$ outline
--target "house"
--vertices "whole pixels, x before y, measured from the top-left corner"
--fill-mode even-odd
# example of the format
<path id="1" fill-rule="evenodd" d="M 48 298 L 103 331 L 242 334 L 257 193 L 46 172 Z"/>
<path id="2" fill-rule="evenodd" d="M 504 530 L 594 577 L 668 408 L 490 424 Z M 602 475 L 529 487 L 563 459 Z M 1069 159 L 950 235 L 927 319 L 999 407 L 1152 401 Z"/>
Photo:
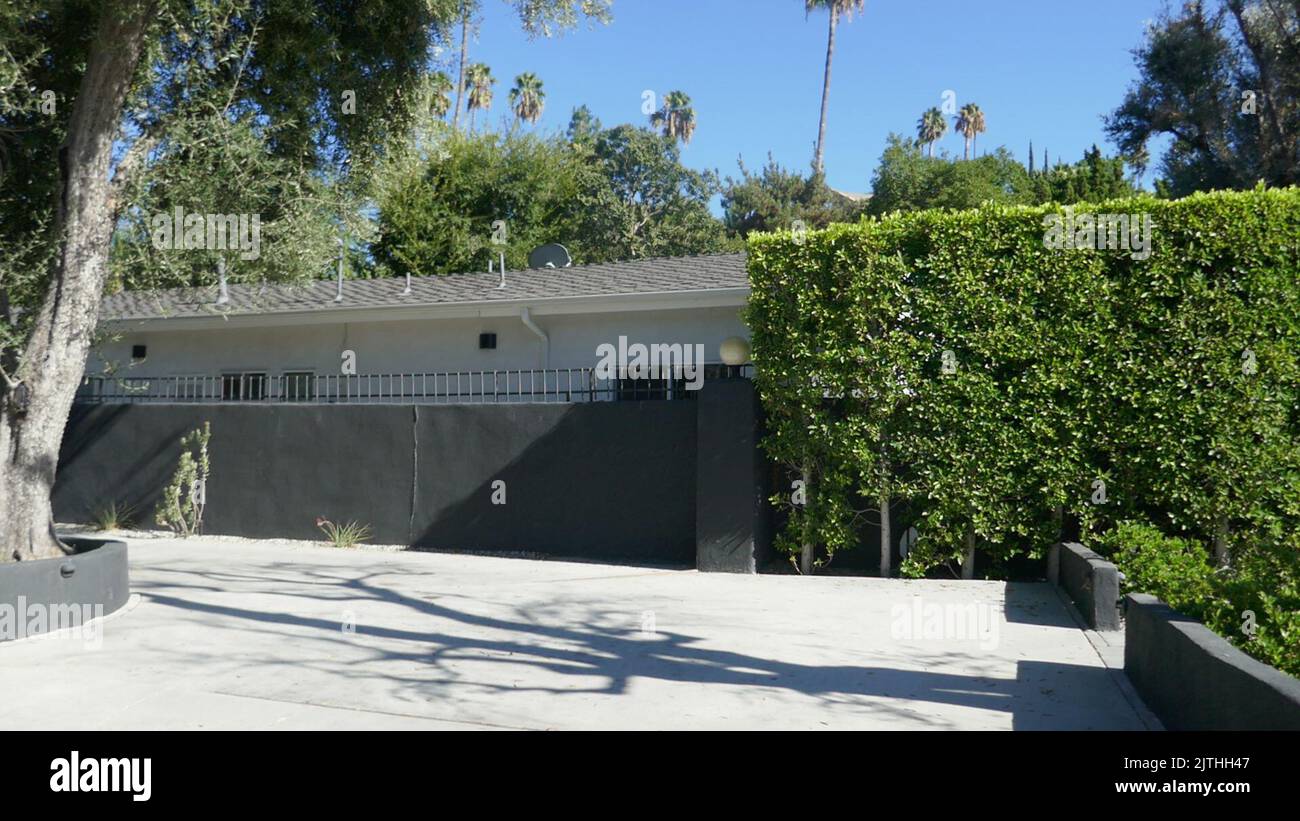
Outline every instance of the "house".
<path id="1" fill-rule="evenodd" d="M 704 366 L 704 377 L 720 373 L 724 340 L 749 337 L 741 315 L 749 293 L 744 254 L 734 253 L 399 279 L 320 280 L 300 285 L 225 284 L 199 288 L 123 292 L 105 297 L 101 306 L 100 341 L 88 358 L 80 401 L 575 401 L 626 398 L 672 398 L 688 385 L 693 372 L 675 369 L 673 378 L 623 370 L 638 346 Z M 618 354 L 619 374 L 602 367 L 612 350 Z"/>

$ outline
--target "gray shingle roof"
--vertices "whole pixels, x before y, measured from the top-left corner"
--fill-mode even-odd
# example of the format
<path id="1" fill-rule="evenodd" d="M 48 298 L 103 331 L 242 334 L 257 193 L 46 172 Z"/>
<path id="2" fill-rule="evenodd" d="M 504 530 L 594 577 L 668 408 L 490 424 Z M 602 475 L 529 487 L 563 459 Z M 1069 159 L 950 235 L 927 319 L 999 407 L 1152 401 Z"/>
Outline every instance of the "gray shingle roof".
<path id="1" fill-rule="evenodd" d="M 230 284 L 228 306 L 216 306 L 218 286 L 142 291 L 125 291 L 105 297 L 101 305 L 101 321 L 114 321 L 162 318 L 252 315 L 344 310 L 362 308 L 410 307 L 571 297 L 595 297 L 748 288 L 744 253 L 731 253 L 649 259 L 575 266 L 561 269 L 530 269 L 506 272 L 507 287 L 499 290 L 500 274 L 484 272 L 411 278 L 411 294 L 403 294 L 405 278 L 345 280 L 342 302 L 334 302 L 337 289 L 335 280 L 318 280 L 298 285 Z"/>

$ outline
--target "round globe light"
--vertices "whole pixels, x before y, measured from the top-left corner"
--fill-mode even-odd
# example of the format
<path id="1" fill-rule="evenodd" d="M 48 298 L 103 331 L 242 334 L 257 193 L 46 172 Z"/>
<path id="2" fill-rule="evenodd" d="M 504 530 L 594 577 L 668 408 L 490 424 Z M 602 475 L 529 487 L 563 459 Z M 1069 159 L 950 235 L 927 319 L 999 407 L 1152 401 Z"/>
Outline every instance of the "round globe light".
<path id="1" fill-rule="evenodd" d="M 724 340 L 720 346 L 720 356 L 724 364 L 731 366 L 739 366 L 749 363 L 751 351 L 748 340 L 742 337 L 731 337 Z"/>

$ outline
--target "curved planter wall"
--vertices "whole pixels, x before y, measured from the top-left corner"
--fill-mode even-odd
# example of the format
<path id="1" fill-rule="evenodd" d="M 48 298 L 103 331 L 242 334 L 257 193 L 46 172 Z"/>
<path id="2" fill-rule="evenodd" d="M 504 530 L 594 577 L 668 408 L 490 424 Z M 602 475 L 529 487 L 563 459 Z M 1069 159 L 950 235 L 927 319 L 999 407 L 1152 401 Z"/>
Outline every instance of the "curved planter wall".
<path id="1" fill-rule="evenodd" d="M 95 618 L 114 612 L 125 604 L 129 597 L 127 546 L 124 542 L 78 537 L 60 537 L 63 542 L 76 549 L 75 553 L 64 557 L 25 562 L 0 564 L 0 641 L 26 637 L 62 627 L 80 625 L 86 617 Z M 39 618 L 32 614 L 43 613 Z"/>

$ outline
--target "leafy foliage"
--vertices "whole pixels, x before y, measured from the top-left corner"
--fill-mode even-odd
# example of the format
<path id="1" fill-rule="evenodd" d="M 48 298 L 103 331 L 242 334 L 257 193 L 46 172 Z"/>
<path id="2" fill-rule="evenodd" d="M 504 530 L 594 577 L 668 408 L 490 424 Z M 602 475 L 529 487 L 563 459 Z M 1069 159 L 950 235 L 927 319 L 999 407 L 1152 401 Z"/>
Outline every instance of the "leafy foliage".
<path id="1" fill-rule="evenodd" d="M 486 269 L 488 260 L 505 250 L 508 266 L 520 267 L 531 249 L 543 243 L 563 242 L 578 263 L 719 251 L 724 242 L 721 225 L 708 211 L 708 200 L 718 188 L 714 177 L 684 168 L 673 140 L 630 125 L 592 132 L 600 124 L 576 118 L 574 139 L 523 134 L 446 135 L 423 156 L 409 157 L 387 169 L 379 198 L 379 237 L 373 247 L 375 260 L 391 274 L 451 273 Z M 494 221 L 505 224 L 504 245 L 493 245 Z"/>
<path id="2" fill-rule="evenodd" d="M 969 209 L 985 203 L 1026 204 L 1096 202 L 1139 194 L 1124 174 L 1124 159 L 1104 157 L 1096 146 L 1087 151 L 1080 161 L 1071 165 L 1059 164 L 1049 170 L 1032 174 L 1003 147 L 971 160 L 952 162 L 946 156 L 926 157 L 922 143 L 891 133 L 873 178 L 873 195 L 868 206 L 869 212 L 876 215 L 932 208 Z"/>
<path id="3" fill-rule="evenodd" d="M 187 213 L 260 214 L 262 231 L 261 253 L 255 261 L 225 254 L 230 279 L 243 281 L 302 279 L 319 275 L 335 259 L 339 235 L 348 237 L 355 254 L 368 237 L 361 202 L 385 147 L 404 136 L 427 111 L 421 96 L 410 92 L 426 74 L 432 46 L 456 12 L 455 0 L 355 0 L 285 4 L 261 0 L 164 0 L 159 3 L 122 118 L 115 179 L 124 181 L 113 200 L 117 230 L 112 240 L 110 289 L 212 284 L 216 279 L 216 254 L 203 250 L 158 250 L 149 241 L 150 218 L 181 206 Z M 46 293 L 60 243 L 51 233 L 60 173 L 57 157 L 79 89 L 100 3 L 23 0 L 0 9 L 0 177 L 0 317 L 0 354 L 20 360 L 33 315 Z"/>
<path id="4" fill-rule="evenodd" d="M 1178 611 L 1201 621 L 1252 656 L 1300 678 L 1300 541 L 1293 532 L 1288 542 L 1278 538 L 1276 533 L 1266 533 L 1229 568 L 1215 568 L 1208 560 L 1207 545 L 1192 539 L 1171 537 L 1148 523 L 1124 520 L 1106 534 L 1100 545 L 1124 573 L 1124 591 L 1151 593 Z"/>
<path id="5" fill-rule="evenodd" d="M 1053 250 L 1044 244 L 1046 220 L 1061 216 L 1059 208 L 987 205 L 963 212 L 919 211 L 797 236 L 787 233 L 756 235 L 749 239 L 750 321 L 759 390 L 771 421 L 765 446 L 774 457 L 810 475 L 806 510 L 794 512 L 783 544 L 789 549 L 812 538 L 826 553 L 856 546 L 857 500 L 887 493 L 907 502 L 921 536 L 902 569 L 916 576 L 960 558 L 971 535 L 993 563 L 1037 553 L 1058 536 L 1064 519 L 1078 519 L 1087 533 L 1102 534 L 1122 519 L 1155 521 L 1173 535 L 1226 546 L 1231 566 L 1257 560 L 1262 533 L 1292 546 L 1300 525 L 1300 263 L 1300 190 L 1198 195 L 1175 203 L 1143 197 L 1077 207 L 1075 213 L 1149 215 L 1154 222 L 1153 251 L 1145 260 L 1126 250 Z M 1098 481 L 1108 490 L 1098 503 Z"/>
<path id="6" fill-rule="evenodd" d="M 210 438 L 210 424 L 205 422 L 203 428 L 192 431 L 181 439 L 182 450 L 177 469 L 170 483 L 164 490 L 163 497 L 156 512 L 156 521 L 160 526 L 169 528 L 181 537 L 186 538 L 200 532 L 205 504 L 206 483 L 210 472 L 208 445 Z"/>
<path id="7" fill-rule="evenodd" d="M 1134 52 L 1140 77 L 1107 120 L 1107 132 L 1126 155 L 1137 155 L 1154 135 L 1170 135 L 1174 142 L 1162 162 L 1163 187 L 1175 197 L 1202 190 L 1251 188 L 1258 180 L 1274 186 L 1300 183 L 1300 5 L 1284 0 L 1226 0 L 1213 6 L 1202 2 L 1185 2 L 1177 13 L 1165 13 L 1149 28 L 1145 42 Z"/>
<path id="8" fill-rule="evenodd" d="M 530 250 L 541 243 L 567 241 L 579 167 L 577 156 L 559 141 L 525 133 L 464 135 L 451 132 L 425 157 L 414 157 L 387 170 L 378 198 L 378 237 L 372 248 L 376 262 L 391 273 L 421 275 L 483 270 L 504 250 L 508 265 L 521 266 Z M 492 245 L 494 221 L 505 221 L 504 246 Z"/>
<path id="9" fill-rule="evenodd" d="M 723 220 L 729 235 L 745 237 L 754 232 L 790 230 L 797 220 L 808 228 L 824 228 L 835 222 L 854 222 L 863 213 L 863 205 L 853 201 L 829 188 L 821 175 L 814 172 L 807 176 L 782 168 L 770 155 L 761 173 L 753 173 L 740 161 L 740 179 L 727 178 L 722 193 Z"/>

